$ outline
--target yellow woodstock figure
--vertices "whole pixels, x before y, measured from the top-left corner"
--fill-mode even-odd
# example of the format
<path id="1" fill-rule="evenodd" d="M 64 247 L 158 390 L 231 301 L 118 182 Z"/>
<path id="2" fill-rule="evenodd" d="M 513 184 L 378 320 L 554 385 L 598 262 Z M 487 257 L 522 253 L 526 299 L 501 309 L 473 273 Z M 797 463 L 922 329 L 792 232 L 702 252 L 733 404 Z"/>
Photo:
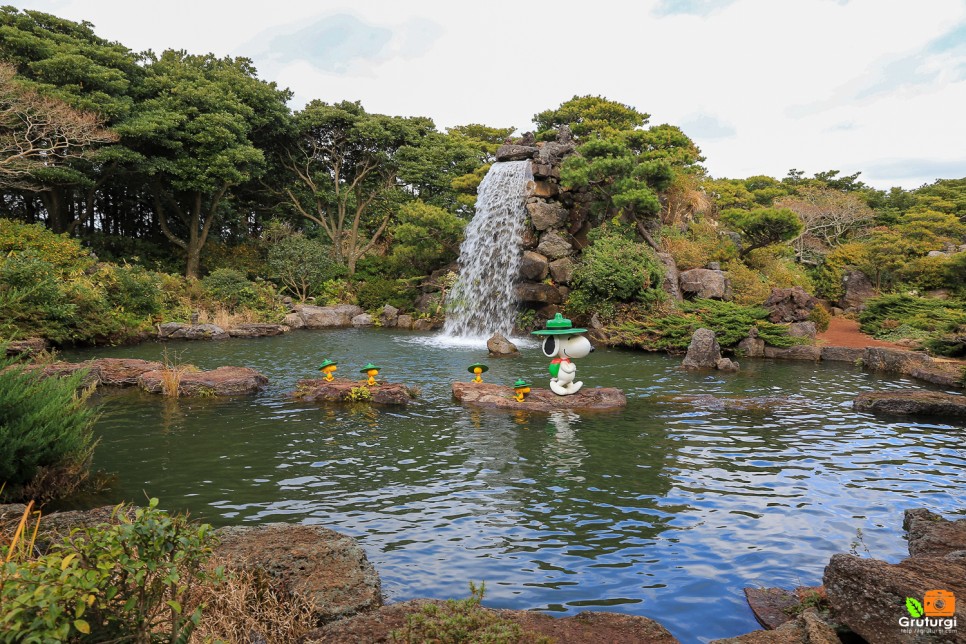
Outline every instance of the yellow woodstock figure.
<path id="1" fill-rule="evenodd" d="M 370 386 L 379 385 L 375 378 L 376 374 L 377 376 L 380 369 L 381 368 L 369 362 L 359 371 L 368 375 L 367 384 Z"/>
<path id="2" fill-rule="evenodd" d="M 523 379 L 519 379 L 514 382 L 513 386 L 515 395 L 514 398 L 517 402 L 524 402 L 526 394 L 530 393 L 531 389 L 529 388 L 532 386 Z"/>
<path id="3" fill-rule="evenodd" d="M 467 370 L 471 373 L 476 374 L 472 382 L 477 383 L 482 383 L 481 373 L 488 371 L 488 367 L 485 365 L 480 363 L 476 363 L 469 366 Z"/>
<path id="4" fill-rule="evenodd" d="M 323 372 L 325 375 L 324 379 L 328 382 L 330 382 L 334 379 L 332 374 L 337 370 L 337 362 L 327 359 L 325 359 L 319 366 L 319 371 Z"/>

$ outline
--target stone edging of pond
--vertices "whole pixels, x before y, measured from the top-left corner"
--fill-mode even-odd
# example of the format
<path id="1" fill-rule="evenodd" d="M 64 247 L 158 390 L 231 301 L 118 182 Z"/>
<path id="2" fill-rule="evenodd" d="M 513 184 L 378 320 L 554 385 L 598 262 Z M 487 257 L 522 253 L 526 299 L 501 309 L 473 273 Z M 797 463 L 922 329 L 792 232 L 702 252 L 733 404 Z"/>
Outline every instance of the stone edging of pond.
<path id="1" fill-rule="evenodd" d="M 301 401 L 318 403 L 325 402 L 351 403 L 355 402 L 388 405 L 404 406 L 417 396 L 417 388 L 398 383 L 382 383 L 375 385 L 369 385 L 364 381 L 357 381 L 334 380 L 330 382 L 323 378 L 298 380 L 295 391 L 291 393 L 291 397 Z"/>
<path id="2" fill-rule="evenodd" d="M 58 362 L 47 365 L 27 365 L 27 368 L 42 370 L 46 377 L 59 377 L 68 376 L 80 370 L 87 370 L 84 380 L 84 385 L 98 387 L 102 386 L 123 388 L 135 386 L 148 393 L 163 394 L 167 385 L 176 384 L 180 395 L 191 396 L 229 396 L 255 393 L 268 383 L 268 379 L 257 371 L 247 367 L 224 366 L 208 371 L 197 370 L 188 365 L 180 365 L 176 367 L 165 367 L 161 362 L 136 359 L 101 358 L 78 363 Z"/>
<path id="3" fill-rule="evenodd" d="M 576 394 L 560 396 L 547 389 L 531 388 L 524 401 L 518 402 L 514 397 L 514 388 L 489 383 L 453 382 L 452 392 L 455 399 L 465 404 L 483 407 L 531 411 L 550 412 L 560 410 L 566 410 L 583 412 L 592 411 L 606 411 L 622 409 L 627 405 L 626 395 L 620 390 L 615 388 L 583 388 Z"/>
<path id="4" fill-rule="evenodd" d="M 950 521 L 924 508 L 904 512 L 903 528 L 907 531 L 909 558 L 896 564 L 850 554 L 833 554 L 824 572 L 824 586 L 795 593 L 778 589 L 746 589 L 745 593 L 756 617 L 767 629 L 715 642 L 737 644 L 801 642 L 824 644 L 840 643 L 839 633 L 855 633 L 870 642 L 905 641 L 900 621 L 905 597 L 923 598 L 927 591 L 941 589 L 961 598 L 966 597 L 966 519 Z M 380 577 L 358 543 L 350 537 L 320 526 L 276 523 L 257 526 L 233 526 L 217 529 L 221 542 L 214 552 L 215 561 L 231 569 L 261 570 L 285 594 L 305 597 L 311 607 L 317 628 L 303 637 L 304 642 L 386 641 L 391 631 L 404 626 L 407 617 L 435 600 L 415 600 L 383 606 Z M 670 644 L 677 641 L 661 624 L 645 617 L 590 611 L 563 619 L 531 611 L 483 609 L 519 624 L 523 629 L 576 644 L 601 642 Z M 44 516 L 37 544 L 44 549 L 76 527 L 91 527 L 111 520 L 112 507 L 54 513 Z M 0 530 L 16 525 L 24 511 L 25 505 L 0 505 Z M 966 624 L 966 602 L 959 600 L 953 615 L 960 624 Z"/>

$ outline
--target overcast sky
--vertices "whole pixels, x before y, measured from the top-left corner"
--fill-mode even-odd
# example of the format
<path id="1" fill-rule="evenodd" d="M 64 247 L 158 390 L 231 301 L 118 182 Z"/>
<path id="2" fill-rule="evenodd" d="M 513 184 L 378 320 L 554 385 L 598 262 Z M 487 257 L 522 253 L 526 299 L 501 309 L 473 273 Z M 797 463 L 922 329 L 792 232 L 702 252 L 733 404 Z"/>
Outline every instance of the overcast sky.
<path id="1" fill-rule="evenodd" d="M 361 100 L 368 112 L 431 117 L 440 128 L 471 123 L 531 130 L 533 115 L 577 95 L 601 95 L 651 114 L 650 124 L 669 123 L 681 127 L 702 149 L 713 177 L 785 176 L 788 170 L 862 172 L 861 179 L 878 188 L 913 188 L 940 178 L 966 178 L 966 0 L 617 0 L 535 2 L 494 0 L 475 2 L 416 0 L 285 0 L 265 1 L 15 0 L 11 4 L 93 23 L 97 34 L 137 50 L 171 48 L 253 58 L 261 78 L 294 90 L 293 109 L 310 100 Z"/>

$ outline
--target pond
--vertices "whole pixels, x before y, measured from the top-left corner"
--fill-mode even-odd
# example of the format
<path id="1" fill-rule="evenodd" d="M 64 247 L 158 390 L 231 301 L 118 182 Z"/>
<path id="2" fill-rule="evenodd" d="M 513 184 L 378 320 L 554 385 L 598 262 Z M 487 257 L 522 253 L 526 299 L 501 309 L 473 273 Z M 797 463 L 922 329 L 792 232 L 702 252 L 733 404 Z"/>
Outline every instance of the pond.
<path id="1" fill-rule="evenodd" d="M 903 509 L 923 506 L 948 516 L 963 511 L 966 462 L 963 427 L 887 421 L 852 411 L 851 399 L 862 390 L 919 386 L 909 381 L 870 374 L 850 364 L 744 360 L 740 374 L 688 373 L 670 356 L 602 349 L 577 363 L 584 386 L 620 386 L 629 396 L 623 412 L 593 415 L 520 413 L 466 409 L 451 399 L 450 382 L 471 379 L 465 368 L 478 360 L 490 365 L 484 381 L 508 384 L 520 376 L 546 388 L 546 360 L 534 345 L 517 358 L 489 359 L 482 348 L 440 346 L 430 334 L 353 330 L 300 331 L 276 338 L 167 345 L 168 356 L 207 369 L 229 364 L 255 367 L 272 381 L 259 395 L 233 399 L 164 399 L 135 391 L 98 394 L 104 410 L 96 427 L 95 467 L 118 475 L 115 487 L 90 503 L 143 502 L 147 495 L 160 497 L 162 506 L 218 525 L 293 522 L 323 525 L 357 537 L 381 576 L 388 601 L 468 596 L 468 582 L 486 580 L 487 606 L 572 613 L 593 608 L 654 617 L 685 643 L 732 636 L 758 628 L 741 592 L 744 587 L 818 585 L 830 554 L 855 549 L 894 562 L 906 555 L 901 526 Z M 340 361 L 337 377 L 360 378 L 359 368 L 369 360 L 383 367 L 380 378 L 420 386 L 420 400 L 406 409 L 306 405 L 287 398 L 299 378 L 317 377 L 316 366 L 326 357 Z M 728 396 L 793 396 L 794 404 L 768 410 L 723 411 L 669 400 L 680 393 Z M 161 358 L 163 345 L 147 345 L 69 352 L 64 358 L 111 357 Z"/>

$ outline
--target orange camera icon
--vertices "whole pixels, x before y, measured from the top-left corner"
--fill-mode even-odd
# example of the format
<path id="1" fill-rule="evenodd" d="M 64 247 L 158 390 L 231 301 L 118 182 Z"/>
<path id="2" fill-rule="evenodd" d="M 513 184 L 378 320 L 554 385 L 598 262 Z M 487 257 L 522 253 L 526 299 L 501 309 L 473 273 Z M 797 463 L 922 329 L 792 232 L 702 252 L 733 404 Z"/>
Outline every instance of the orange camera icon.
<path id="1" fill-rule="evenodd" d="M 930 617 L 952 617 L 955 612 L 955 597 L 952 592 L 945 590 L 929 590 L 924 594 L 923 607 L 925 616 Z"/>

